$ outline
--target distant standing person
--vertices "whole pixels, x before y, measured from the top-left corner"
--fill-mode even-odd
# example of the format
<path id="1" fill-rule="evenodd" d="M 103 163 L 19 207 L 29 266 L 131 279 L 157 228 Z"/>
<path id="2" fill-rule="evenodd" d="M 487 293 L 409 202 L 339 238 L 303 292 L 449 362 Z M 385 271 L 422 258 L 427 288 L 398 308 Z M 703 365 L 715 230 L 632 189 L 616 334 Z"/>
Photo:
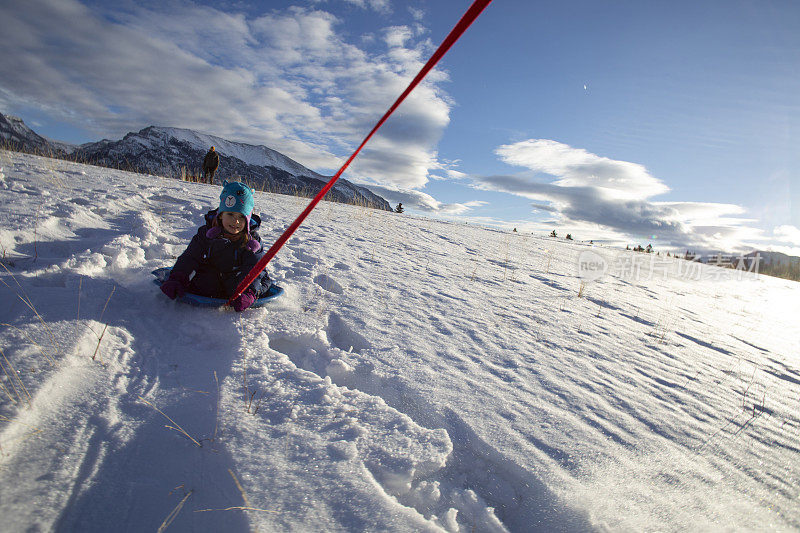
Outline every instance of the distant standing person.
<path id="1" fill-rule="evenodd" d="M 207 183 L 213 183 L 214 175 L 219 166 L 219 156 L 214 147 L 212 146 L 204 158 L 202 170 L 202 181 L 205 182 L 208 175 Z"/>

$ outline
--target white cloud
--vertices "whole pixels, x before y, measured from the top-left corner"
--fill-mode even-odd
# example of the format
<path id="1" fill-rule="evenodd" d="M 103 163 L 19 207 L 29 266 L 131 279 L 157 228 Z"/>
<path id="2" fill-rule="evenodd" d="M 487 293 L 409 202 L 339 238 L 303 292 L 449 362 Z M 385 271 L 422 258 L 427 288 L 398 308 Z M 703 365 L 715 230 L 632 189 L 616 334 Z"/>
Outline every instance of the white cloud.
<path id="1" fill-rule="evenodd" d="M 410 189 L 400 189 L 392 187 L 387 187 L 371 185 L 368 187 L 377 194 L 385 198 L 391 203 L 395 204 L 399 202 L 404 204 L 406 208 L 412 208 L 423 212 L 441 215 L 461 215 L 481 206 L 488 204 L 484 201 L 473 201 L 461 203 L 444 203 L 437 200 L 429 194 L 421 191 Z"/>
<path id="2" fill-rule="evenodd" d="M 733 219 L 725 216 L 728 215 L 740 215 L 745 213 L 745 209 L 738 205 L 706 202 L 653 202 L 653 205 L 659 206 L 672 210 L 674 219 L 697 225 L 704 224 L 718 223 L 722 220 L 733 223 L 752 222 L 752 219 Z"/>
<path id="3" fill-rule="evenodd" d="M 430 179 L 439 180 L 464 180 L 470 176 L 466 173 L 454 169 L 462 162 L 459 160 L 448 160 L 437 158 L 437 165 L 430 169 L 431 173 L 429 176 Z M 436 175 L 432 173 L 436 171 Z"/>
<path id="4" fill-rule="evenodd" d="M 425 17 L 425 10 L 409 6 L 407 8 L 413 19 L 417 22 L 422 22 Z"/>
<path id="5" fill-rule="evenodd" d="M 411 40 L 413 37 L 413 33 L 411 29 L 406 26 L 393 26 L 385 30 L 385 35 L 384 40 L 389 47 L 404 47 L 407 41 Z"/>
<path id="6" fill-rule="evenodd" d="M 524 174 L 477 177 L 473 179 L 478 188 L 510 193 L 533 200 L 532 210 L 551 213 L 559 227 L 574 228 L 595 239 L 617 244 L 655 240 L 665 246 L 687 247 L 700 251 L 723 250 L 732 252 L 752 249 L 763 237 L 763 231 L 753 227 L 754 219 L 743 217 L 745 210 L 739 205 L 707 202 L 654 202 L 650 197 L 667 192 L 669 188 L 639 164 L 608 159 L 555 141 L 533 139 L 499 147 L 495 153 L 506 163 L 524 167 L 532 171 Z"/>
<path id="7" fill-rule="evenodd" d="M 347 4 L 364 9 L 371 9 L 382 14 L 387 14 L 391 13 L 391 4 L 390 0 L 342 0 Z M 324 3 L 328 0 L 310 0 L 314 3 L 318 3 L 319 4 Z"/>
<path id="8" fill-rule="evenodd" d="M 800 246 L 800 229 L 791 225 L 784 225 L 773 228 L 773 233 L 777 238 L 785 243 L 796 246 Z"/>
<path id="9" fill-rule="evenodd" d="M 511 165 L 524 167 L 540 173 L 544 173 L 558 178 L 554 184 L 567 187 L 594 187 L 605 192 L 607 196 L 620 199 L 643 199 L 670 191 L 668 187 L 650 174 L 644 166 L 635 163 L 614 160 L 596 155 L 584 150 L 551 140 L 543 139 L 531 139 L 513 144 L 500 146 L 495 152 L 503 161 Z"/>
<path id="10" fill-rule="evenodd" d="M 451 169 L 446 169 L 445 172 L 448 178 L 452 180 L 459 180 L 467 177 L 469 176 L 465 173 Z"/>
<path id="11" fill-rule="evenodd" d="M 270 146 L 319 171 L 335 172 L 416 73 L 431 46 L 429 40 L 417 41 L 409 28 L 393 27 L 383 32 L 390 46 L 368 51 L 348 41 L 340 30 L 341 21 L 326 11 L 295 7 L 270 12 L 257 18 L 185 2 L 160 4 L 149 8 L 128 4 L 124 13 L 116 3 L 91 9 L 75 0 L 28 0 L 3 7 L 3 30 L 0 35 L 0 99 L 10 107 L 30 106 L 45 109 L 104 137 L 115 137 L 150 124 L 187 127 L 237 140 Z M 449 120 L 450 102 L 436 85 L 447 78 L 445 73 L 436 70 L 412 94 L 358 158 L 347 176 L 408 188 L 424 186 L 430 169 L 439 167 L 434 148 Z M 378 10 L 390 9 L 388 0 L 355 1 L 356 6 Z"/>
<path id="12" fill-rule="evenodd" d="M 391 12 L 391 6 L 389 0 L 344 0 L 348 3 L 364 9 L 372 9 L 380 13 L 387 13 Z"/>

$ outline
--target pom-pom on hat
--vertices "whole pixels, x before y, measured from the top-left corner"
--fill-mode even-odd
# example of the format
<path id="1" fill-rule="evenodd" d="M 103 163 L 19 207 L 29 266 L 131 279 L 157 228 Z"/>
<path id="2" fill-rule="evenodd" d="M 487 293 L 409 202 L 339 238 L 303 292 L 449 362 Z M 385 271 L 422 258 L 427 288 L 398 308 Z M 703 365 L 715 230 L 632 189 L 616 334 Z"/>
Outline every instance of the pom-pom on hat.
<path id="1" fill-rule="evenodd" d="M 219 213 L 226 212 L 237 212 L 242 214 L 248 219 L 248 225 L 254 206 L 253 190 L 249 187 L 239 182 L 232 182 L 224 181 L 222 191 L 220 195 L 220 204 L 218 210 Z"/>

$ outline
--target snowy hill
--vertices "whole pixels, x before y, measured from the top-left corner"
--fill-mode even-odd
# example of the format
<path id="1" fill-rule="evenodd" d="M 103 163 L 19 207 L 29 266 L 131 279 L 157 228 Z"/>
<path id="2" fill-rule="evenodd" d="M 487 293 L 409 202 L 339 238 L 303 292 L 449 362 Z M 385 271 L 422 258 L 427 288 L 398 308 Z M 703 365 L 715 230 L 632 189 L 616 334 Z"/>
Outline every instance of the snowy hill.
<path id="1" fill-rule="evenodd" d="M 800 283 L 702 265 L 547 238 L 430 220 L 340 204 L 322 202 L 268 268 L 287 293 L 267 307 L 239 314 L 186 307 L 165 298 L 151 282 L 150 270 L 171 264 L 192 237 L 206 210 L 216 204 L 220 188 L 0 151 L 0 295 L 0 508 L 4 531 L 157 531 L 792 531 L 800 528 L 800 356 L 796 319 L 800 312 Z M 306 205 L 305 199 L 258 192 L 255 206 L 264 221 L 263 238 L 271 243 Z M 584 284 L 575 273 L 586 257 L 609 264 L 607 275 Z"/>

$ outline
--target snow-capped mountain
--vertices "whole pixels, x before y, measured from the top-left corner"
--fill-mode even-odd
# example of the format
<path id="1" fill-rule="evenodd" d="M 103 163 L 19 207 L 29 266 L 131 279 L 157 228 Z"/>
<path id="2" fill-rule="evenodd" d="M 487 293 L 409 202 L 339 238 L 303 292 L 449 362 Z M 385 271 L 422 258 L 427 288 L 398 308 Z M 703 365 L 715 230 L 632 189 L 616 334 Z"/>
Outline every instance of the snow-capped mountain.
<path id="1" fill-rule="evenodd" d="M 317 193 L 330 178 L 313 171 L 284 155 L 267 147 L 229 141 L 220 137 L 201 133 L 187 129 L 150 126 L 135 133 L 128 133 L 123 139 L 116 141 L 105 140 L 80 146 L 75 153 L 77 159 L 94 164 L 177 177 L 183 169 L 194 175 L 199 175 L 203 159 L 209 148 L 213 145 L 220 156 L 220 167 L 215 177 L 221 179 L 243 179 L 257 188 L 279 193 L 310 196 Z M 340 179 L 329 195 L 329 199 L 340 202 L 363 204 L 386 210 L 392 210 L 388 202 L 365 188 Z"/>
<path id="2" fill-rule="evenodd" d="M 246 181 L 257 189 L 286 194 L 315 195 L 330 178 L 315 172 L 286 156 L 265 146 L 259 146 L 230 141 L 217 136 L 201 133 L 187 129 L 151 126 L 134 133 L 129 133 L 119 140 L 106 139 L 77 146 L 51 141 L 35 133 L 20 118 L 0 115 L 0 137 L 9 148 L 66 158 L 101 166 L 176 177 L 184 171 L 192 175 L 199 175 L 203 158 L 212 145 L 220 155 L 220 166 L 216 176 L 219 180 L 232 178 Z M 387 201 L 364 187 L 359 186 L 340 178 L 326 198 L 339 202 L 360 204 L 386 210 L 392 209 Z"/>
<path id="3" fill-rule="evenodd" d="M 41 154 L 51 154 L 57 157 L 66 155 L 68 151 L 63 143 L 54 143 L 36 133 L 25 124 L 21 118 L 10 115 L 4 115 L 0 112 L 0 143 L 6 147 L 16 150 L 36 153 Z"/>

